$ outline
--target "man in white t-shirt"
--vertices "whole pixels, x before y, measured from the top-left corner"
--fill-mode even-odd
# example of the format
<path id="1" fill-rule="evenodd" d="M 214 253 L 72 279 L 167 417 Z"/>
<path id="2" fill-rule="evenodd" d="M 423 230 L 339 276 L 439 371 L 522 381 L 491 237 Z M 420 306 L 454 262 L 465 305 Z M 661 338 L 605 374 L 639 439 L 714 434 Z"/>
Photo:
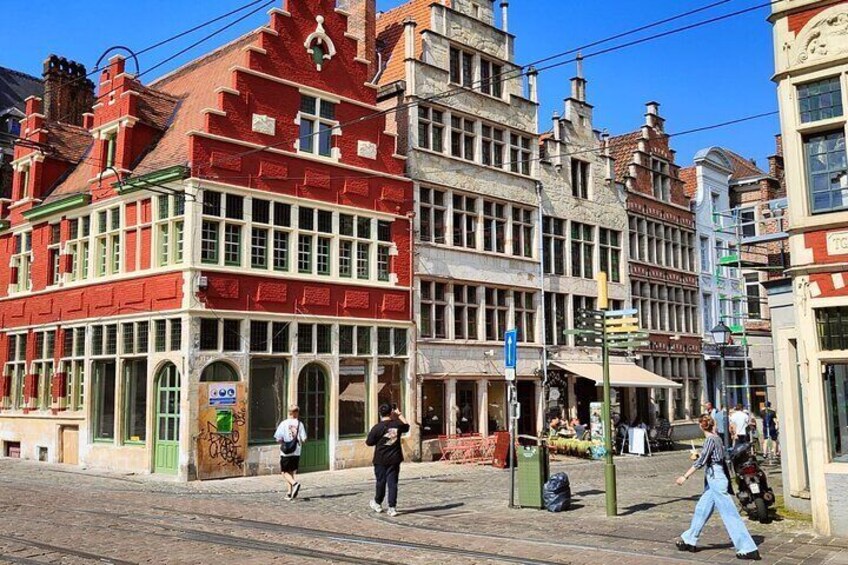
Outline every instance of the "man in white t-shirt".
<path id="1" fill-rule="evenodd" d="M 731 432 L 733 433 L 734 445 L 740 442 L 745 442 L 749 441 L 748 429 L 750 422 L 750 416 L 744 411 L 741 403 L 738 403 L 735 410 L 730 416 Z"/>
<path id="2" fill-rule="evenodd" d="M 275 439 L 280 445 L 281 454 L 280 461 L 281 473 L 288 485 L 288 492 L 285 499 L 290 501 L 297 497 L 301 485 L 296 479 L 302 447 L 307 438 L 305 428 L 299 420 L 299 407 L 293 404 L 289 409 L 289 418 L 279 424 L 274 435 Z M 296 442 L 294 449 L 286 454 L 286 446 L 292 442 Z"/>

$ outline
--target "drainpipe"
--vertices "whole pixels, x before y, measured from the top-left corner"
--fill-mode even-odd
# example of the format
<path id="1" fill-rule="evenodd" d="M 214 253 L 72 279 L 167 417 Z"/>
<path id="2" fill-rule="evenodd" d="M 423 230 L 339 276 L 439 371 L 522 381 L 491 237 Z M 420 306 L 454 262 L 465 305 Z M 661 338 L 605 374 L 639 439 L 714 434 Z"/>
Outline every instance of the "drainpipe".
<path id="1" fill-rule="evenodd" d="M 542 331 L 540 333 L 542 345 L 542 362 L 543 388 L 542 395 L 543 403 L 542 426 L 544 425 L 545 415 L 548 400 L 547 395 L 548 380 L 547 371 L 547 352 L 545 331 L 546 327 L 545 304 L 545 279 L 544 264 L 543 211 L 543 182 L 536 180 L 536 187 L 538 202 L 538 227 L 539 271 L 540 305 L 539 311 L 541 312 L 540 318 Z M 545 429 L 539 426 L 539 430 Z"/>

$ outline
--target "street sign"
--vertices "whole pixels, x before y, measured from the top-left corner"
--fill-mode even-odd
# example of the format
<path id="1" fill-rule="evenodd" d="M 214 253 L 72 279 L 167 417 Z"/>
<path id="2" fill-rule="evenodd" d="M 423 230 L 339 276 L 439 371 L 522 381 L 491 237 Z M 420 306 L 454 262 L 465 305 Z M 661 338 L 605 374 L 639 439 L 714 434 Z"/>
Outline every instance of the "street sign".
<path id="1" fill-rule="evenodd" d="M 613 310 L 605 311 L 604 314 L 607 317 L 630 316 L 634 316 L 638 314 L 638 309 L 624 309 L 622 310 Z"/>
<path id="2" fill-rule="evenodd" d="M 517 329 L 512 329 L 505 331 L 504 342 L 504 348 L 505 368 L 510 369 L 515 369 L 517 360 Z"/>
<path id="3" fill-rule="evenodd" d="M 515 381 L 516 376 L 516 372 L 514 368 L 506 368 L 505 371 L 505 379 L 508 381 Z"/>
<path id="4" fill-rule="evenodd" d="M 634 317 L 609 318 L 609 316 L 606 320 L 607 327 L 618 325 L 631 325 L 638 324 L 639 322 L 638 318 Z"/>
<path id="5" fill-rule="evenodd" d="M 208 406 L 236 406 L 236 385 L 233 383 L 210 383 L 208 393 Z"/>

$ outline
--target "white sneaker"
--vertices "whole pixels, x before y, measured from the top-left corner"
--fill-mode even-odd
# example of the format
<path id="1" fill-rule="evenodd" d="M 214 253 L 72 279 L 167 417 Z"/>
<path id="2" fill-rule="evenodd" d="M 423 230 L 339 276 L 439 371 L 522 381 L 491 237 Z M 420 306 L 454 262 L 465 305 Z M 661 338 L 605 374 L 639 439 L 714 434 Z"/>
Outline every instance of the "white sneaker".
<path id="1" fill-rule="evenodd" d="M 387 511 L 387 516 L 392 517 L 394 517 L 398 515 L 398 511 L 393 507 L 389 507 Z"/>
<path id="2" fill-rule="evenodd" d="M 383 510 L 382 506 L 372 499 L 369 504 L 372 510 L 377 513 L 381 513 Z"/>

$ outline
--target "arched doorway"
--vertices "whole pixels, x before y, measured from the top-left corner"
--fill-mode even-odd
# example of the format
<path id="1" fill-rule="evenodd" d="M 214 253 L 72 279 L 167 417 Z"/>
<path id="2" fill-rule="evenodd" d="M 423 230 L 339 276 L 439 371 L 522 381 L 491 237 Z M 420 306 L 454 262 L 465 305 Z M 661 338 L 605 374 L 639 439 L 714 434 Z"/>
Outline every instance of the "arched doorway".
<path id="1" fill-rule="evenodd" d="M 180 404 L 180 375 L 174 363 L 168 363 L 159 370 L 156 379 L 156 416 L 154 446 L 155 459 L 154 464 L 154 472 L 176 474 L 179 468 Z"/>
<path id="2" fill-rule="evenodd" d="M 232 366 L 227 363 L 220 361 L 216 361 L 205 367 L 201 373 L 200 382 L 236 382 L 240 380 L 238 374 Z"/>
<path id="3" fill-rule="evenodd" d="M 300 410 L 300 416 L 307 433 L 307 440 L 302 449 L 300 467 L 301 471 L 314 471 L 329 469 L 328 405 L 327 377 L 324 370 L 319 364 L 310 364 L 301 371 L 298 381 L 298 392 L 297 397 Z"/>

